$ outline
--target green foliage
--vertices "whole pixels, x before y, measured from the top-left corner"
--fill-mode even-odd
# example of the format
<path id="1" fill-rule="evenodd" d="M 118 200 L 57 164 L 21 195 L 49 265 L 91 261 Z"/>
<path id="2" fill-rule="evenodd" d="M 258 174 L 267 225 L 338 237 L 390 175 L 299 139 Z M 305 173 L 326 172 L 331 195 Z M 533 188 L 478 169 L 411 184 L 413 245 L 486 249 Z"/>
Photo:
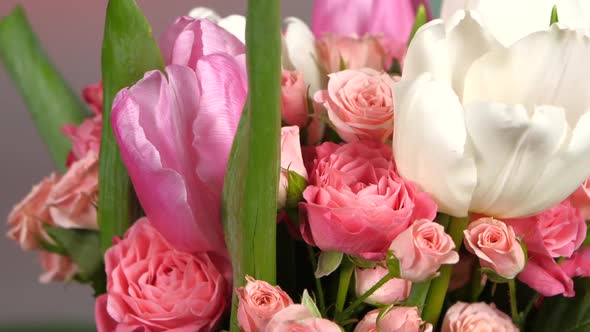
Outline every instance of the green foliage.
<path id="1" fill-rule="evenodd" d="M 322 251 L 319 256 L 317 268 L 315 272 L 315 278 L 321 278 L 329 275 L 339 268 L 343 258 L 343 253 L 336 251 Z"/>
<path id="2" fill-rule="evenodd" d="M 565 332 L 585 332 L 590 331 L 590 279 L 586 278 L 576 280 L 575 285 L 576 296 L 572 298 L 567 298 L 560 296 L 549 297 L 544 299 L 540 310 L 534 323 L 532 323 L 534 327 L 531 331 L 542 332 L 552 332 L 556 331 Z"/>
<path id="3" fill-rule="evenodd" d="M 421 27 L 428 22 L 428 15 L 426 9 L 423 4 L 421 4 L 418 9 L 416 14 L 415 21 L 413 26 L 408 40 L 408 44 L 409 44 L 419 29 Z"/>
<path id="4" fill-rule="evenodd" d="M 553 23 L 558 23 L 559 21 L 558 13 L 557 9 L 557 5 L 554 5 L 551 12 L 550 23 L 550 25 L 555 24 Z"/>

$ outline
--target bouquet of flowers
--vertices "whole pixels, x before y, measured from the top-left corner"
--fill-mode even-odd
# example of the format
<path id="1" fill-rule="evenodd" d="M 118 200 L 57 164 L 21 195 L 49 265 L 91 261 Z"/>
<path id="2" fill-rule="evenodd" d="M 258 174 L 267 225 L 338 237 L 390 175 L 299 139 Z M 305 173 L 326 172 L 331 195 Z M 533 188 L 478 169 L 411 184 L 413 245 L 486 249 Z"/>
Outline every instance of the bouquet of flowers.
<path id="1" fill-rule="evenodd" d="M 277 331 L 556 331 L 580 332 L 590 330 L 590 241 L 586 235 L 590 209 L 590 1 L 514 0 L 445 1 L 440 19 L 434 19 L 428 0 L 315 0 L 311 28 L 299 18 L 280 19 L 280 0 L 250 0 L 247 16 L 220 17 L 214 10 L 200 7 L 174 21 L 157 40 L 134 0 L 110 0 L 106 13 L 100 81 L 83 89 L 83 104 L 49 62 L 19 7 L 0 21 L 0 58 L 18 87 L 58 169 L 40 182 L 8 216 L 9 234 L 24 250 L 38 250 L 43 271 L 41 282 L 58 281 L 88 283 L 96 294 L 95 318 L 98 331 Z"/>

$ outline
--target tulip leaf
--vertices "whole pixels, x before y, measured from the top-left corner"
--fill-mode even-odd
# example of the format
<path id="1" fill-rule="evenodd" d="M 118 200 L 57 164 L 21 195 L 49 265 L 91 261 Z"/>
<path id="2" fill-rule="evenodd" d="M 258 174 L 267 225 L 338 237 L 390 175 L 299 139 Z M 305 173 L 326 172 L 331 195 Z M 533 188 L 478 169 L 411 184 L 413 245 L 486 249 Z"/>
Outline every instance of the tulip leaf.
<path id="1" fill-rule="evenodd" d="M 544 299 L 540 310 L 533 324 L 531 331 L 544 332 L 556 331 L 567 332 L 585 332 L 590 330 L 590 279 L 586 278 L 576 279 L 575 286 L 576 297 L 568 298 L 560 296 L 549 297 Z"/>
<path id="2" fill-rule="evenodd" d="M 343 253 L 336 251 L 322 251 L 319 256 L 317 268 L 314 274 L 316 278 L 321 278 L 329 275 L 336 271 L 340 265 L 342 261 L 343 257 Z"/>
<path id="3" fill-rule="evenodd" d="M 553 25 L 554 23 L 558 23 L 559 21 L 557 6 L 558 5 L 554 5 L 551 12 L 550 23 L 550 25 Z"/>
<path id="4" fill-rule="evenodd" d="M 409 44 L 417 32 L 420 28 L 421 27 L 428 22 L 428 13 L 424 4 L 420 4 L 417 11 L 414 24 L 411 31 L 408 41 L 408 45 Z"/>
<path id="5" fill-rule="evenodd" d="M 233 265 L 234 288 L 243 285 L 245 275 L 274 284 L 276 280 L 276 216 L 279 174 L 280 168 L 280 130 L 281 42 L 281 16 L 279 0 L 257 0 L 248 2 L 246 37 L 247 60 L 249 84 L 249 96 L 236 135 L 229 160 L 227 174 L 225 179 L 222 210 L 226 239 Z M 240 331 L 237 322 L 237 300 L 235 293 L 230 326 L 230 331 Z"/>
<path id="6" fill-rule="evenodd" d="M 151 27 L 134 0 L 112 0 L 108 3 L 106 18 L 102 51 L 102 71 L 104 95 L 103 118 L 110 119 L 112 103 L 115 96 L 122 88 L 132 85 L 144 76 L 144 72 L 155 69 L 163 69 L 163 60 L 157 44 L 151 33 Z M 123 163 L 111 125 L 111 121 L 103 121 L 99 167 L 99 191 L 98 218 L 101 234 L 101 247 L 104 252 L 111 246 L 113 236 L 122 236 L 129 225 L 140 215 L 140 209 L 127 171 Z"/>
<path id="7" fill-rule="evenodd" d="M 51 62 L 32 29 L 21 6 L 17 6 L 11 13 L 0 20 L 0 58 L 22 97 L 42 139 L 47 146 L 51 156 L 59 171 L 64 171 L 66 159 L 71 147 L 70 141 L 61 133 L 61 127 L 66 124 L 79 124 L 89 114 L 85 106 Z"/>

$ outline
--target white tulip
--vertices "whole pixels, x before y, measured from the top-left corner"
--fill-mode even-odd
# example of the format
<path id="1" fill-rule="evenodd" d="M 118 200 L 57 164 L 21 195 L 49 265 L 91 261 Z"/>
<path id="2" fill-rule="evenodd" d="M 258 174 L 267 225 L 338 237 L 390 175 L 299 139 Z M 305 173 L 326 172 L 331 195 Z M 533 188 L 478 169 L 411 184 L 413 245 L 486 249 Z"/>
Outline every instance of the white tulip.
<path id="1" fill-rule="evenodd" d="M 230 15 L 226 17 L 221 17 L 213 10 L 209 8 L 205 7 L 196 7 L 189 12 L 189 16 L 196 19 L 207 19 L 217 24 L 235 36 L 241 41 L 245 44 L 246 17 L 240 15 Z"/>
<path id="2" fill-rule="evenodd" d="M 402 176 L 417 183 L 436 200 L 441 211 L 454 216 L 465 216 L 469 211 L 501 218 L 519 217 L 537 213 L 565 199 L 590 175 L 590 68 L 587 61 L 590 57 L 590 37 L 556 24 L 551 29 L 526 36 L 509 47 L 500 46 L 482 24 L 476 12 L 459 11 L 448 21 L 434 20 L 420 29 L 409 47 L 402 78 L 395 91 L 395 119 L 393 144 L 397 166 Z"/>
<path id="3" fill-rule="evenodd" d="M 458 10 L 463 9 L 478 11 L 484 23 L 490 30 L 493 36 L 504 45 L 508 46 L 525 36 L 537 31 L 548 30 L 553 5 L 557 6 L 559 22 L 573 29 L 580 29 L 584 30 L 590 28 L 590 0 L 444 0 L 440 18 L 447 19 Z"/>

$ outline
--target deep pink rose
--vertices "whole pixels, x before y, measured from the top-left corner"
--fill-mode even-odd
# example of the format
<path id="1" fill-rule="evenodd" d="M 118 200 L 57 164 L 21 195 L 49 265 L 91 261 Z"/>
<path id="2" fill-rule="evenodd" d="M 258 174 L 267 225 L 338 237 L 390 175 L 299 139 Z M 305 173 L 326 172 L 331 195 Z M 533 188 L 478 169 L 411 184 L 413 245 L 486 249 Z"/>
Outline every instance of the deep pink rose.
<path id="1" fill-rule="evenodd" d="M 409 281 L 403 279 L 393 278 L 384 284 L 365 300 L 366 303 L 378 305 L 384 305 L 404 301 L 409 296 L 412 283 Z M 365 269 L 355 268 L 355 287 L 357 296 L 360 296 L 371 288 L 390 271 L 385 268 L 378 266 L 372 269 Z"/>
<path id="2" fill-rule="evenodd" d="M 392 152 L 390 146 L 375 142 L 359 142 L 340 145 L 327 142 L 316 148 L 316 157 L 310 177 L 309 185 L 303 193 L 306 203 L 299 204 L 303 215 L 301 227 L 303 237 L 310 244 L 315 245 L 326 251 L 337 251 L 372 259 L 383 258 L 392 240 L 407 228 L 416 220 L 425 218 L 432 220 L 436 214 L 437 207 L 433 200 L 425 193 L 419 192 L 415 184 L 404 180 L 396 173 L 392 157 Z"/>
<path id="3" fill-rule="evenodd" d="M 102 81 L 83 87 L 82 94 L 85 101 L 90 107 L 94 114 L 97 115 L 102 113 L 103 105 L 103 98 L 104 94 Z"/>
<path id="4" fill-rule="evenodd" d="M 329 320 L 315 317 L 305 306 L 298 304 L 294 304 L 282 309 L 279 313 L 275 314 L 266 327 L 265 332 L 342 332 L 339 326 Z"/>
<path id="5" fill-rule="evenodd" d="M 359 70 L 346 70 L 330 74 L 327 90 L 318 91 L 314 97 L 314 101 L 324 106 L 327 111 L 329 119 L 342 139 L 348 142 L 353 142 L 361 140 L 371 140 L 383 142 L 389 138 L 393 131 L 394 102 L 393 87 L 394 81 L 387 73 L 379 72 L 366 68 Z"/>
<path id="6" fill-rule="evenodd" d="M 579 210 L 581 214 L 586 220 L 590 219 L 590 179 L 586 179 L 582 185 L 569 197 L 569 200 L 573 206 Z"/>
<path id="7" fill-rule="evenodd" d="M 48 197 L 56 182 L 59 178 L 55 174 L 51 174 L 50 176 L 43 179 L 40 183 L 33 187 L 30 193 L 19 203 L 14 207 L 8 217 L 8 223 L 9 229 L 7 236 L 13 240 L 17 241 L 23 250 L 28 250 L 41 248 L 36 239 L 39 238 L 49 240 L 49 237 L 43 229 L 43 224 L 53 225 L 47 203 Z"/>
<path id="8" fill-rule="evenodd" d="M 177 250 L 152 226 L 147 218 L 141 218 L 129 229 L 123 239 L 119 241 L 105 253 L 107 284 L 106 315 L 96 315 L 99 332 L 112 332 L 99 328 L 116 324 L 116 331 L 158 331 L 199 332 L 212 331 L 226 308 L 229 297 L 227 282 L 216 266 L 215 257 L 203 252 L 193 254 Z M 105 302 L 97 300 L 97 304 Z"/>
<path id="9" fill-rule="evenodd" d="M 77 266 L 69 257 L 45 251 L 41 251 L 40 256 L 40 261 L 43 272 L 39 277 L 39 282 L 44 284 L 55 281 L 70 281 L 79 270 Z"/>
<path id="10" fill-rule="evenodd" d="M 281 91 L 281 111 L 283 120 L 289 125 L 294 125 L 302 128 L 306 126 L 309 118 L 308 111 L 307 86 L 300 71 L 292 71 L 282 70 Z"/>
<path id="11" fill-rule="evenodd" d="M 585 220 L 580 214 L 578 210 L 573 207 L 568 199 L 550 208 L 537 215 L 528 218 L 510 219 L 503 220 L 509 225 L 512 226 L 517 236 L 522 236 L 528 251 L 547 255 L 553 257 L 570 257 L 573 253 L 581 244 L 586 237 L 587 227 Z"/>
<path id="12" fill-rule="evenodd" d="M 457 302 L 448 309 L 443 321 L 442 332 L 460 332 L 483 331 L 506 332 L 518 332 L 519 330 L 513 323 L 510 317 L 493 306 L 482 302 L 478 303 L 471 303 Z"/>
<path id="13" fill-rule="evenodd" d="M 482 218 L 470 223 L 468 227 L 464 232 L 465 237 L 464 242 L 467 249 L 478 257 L 481 267 L 491 269 L 500 276 L 508 279 L 512 279 L 523 269 L 526 262 L 524 252 L 512 228 L 501 221 L 490 218 Z"/>
<path id="14" fill-rule="evenodd" d="M 518 275 L 518 279 L 544 296 L 552 296 L 562 294 L 566 297 L 573 297 L 575 294 L 573 281 L 566 271 L 562 267 L 556 263 L 554 259 L 548 256 L 531 252 L 528 260 L 523 271 Z"/>
<path id="15" fill-rule="evenodd" d="M 442 264 L 456 264 L 459 260 L 459 254 L 454 250 L 455 245 L 450 235 L 446 234 L 442 225 L 427 219 L 422 219 L 415 222 L 407 229 L 394 239 L 389 248 L 399 261 L 400 267 L 401 277 L 414 282 L 421 282 L 436 275 L 438 270 Z"/>
<path id="16" fill-rule="evenodd" d="M 299 127 L 295 126 L 281 127 L 281 168 L 279 181 L 278 202 L 278 208 L 284 208 L 287 199 L 288 179 L 288 171 L 294 172 L 300 175 L 307 180 L 308 176 L 305 166 L 304 166 L 301 148 L 299 132 Z"/>
<path id="17" fill-rule="evenodd" d="M 51 217 L 54 224 L 60 227 L 69 228 L 98 229 L 97 218 L 98 180 L 98 155 L 91 151 L 81 159 L 73 163 L 68 171 L 57 182 L 53 187 L 47 200 Z"/>
<path id="18" fill-rule="evenodd" d="M 318 52 L 319 60 L 325 71 L 328 74 L 337 72 L 343 69 L 352 69 L 371 68 L 378 71 L 382 71 L 390 68 L 385 68 L 387 59 L 387 55 L 385 50 L 381 44 L 379 37 L 372 36 L 356 37 L 327 34 L 317 40 L 316 45 Z M 343 63 L 346 68 L 341 68 Z"/>
<path id="19" fill-rule="evenodd" d="M 245 332 L 251 332 L 264 331 L 271 318 L 277 313 L 288 306 L 293 304 L 293 302 L 287 293 L 277 286 L 273 286 L 264 281 L 260 281 L 247 276 L 247 282 L 246 286 L 235 289 L 239 299 L 238 310 L 238 322 L 241 329 Z"/>
<path id="20" fill-rule="evenodd" d="M 573 254 L 571 258 L 564 261 L 561 265 L 562 269 L 568 276 L 573 277 L 590 277 L 590 247 L 585 247 Z"/>

